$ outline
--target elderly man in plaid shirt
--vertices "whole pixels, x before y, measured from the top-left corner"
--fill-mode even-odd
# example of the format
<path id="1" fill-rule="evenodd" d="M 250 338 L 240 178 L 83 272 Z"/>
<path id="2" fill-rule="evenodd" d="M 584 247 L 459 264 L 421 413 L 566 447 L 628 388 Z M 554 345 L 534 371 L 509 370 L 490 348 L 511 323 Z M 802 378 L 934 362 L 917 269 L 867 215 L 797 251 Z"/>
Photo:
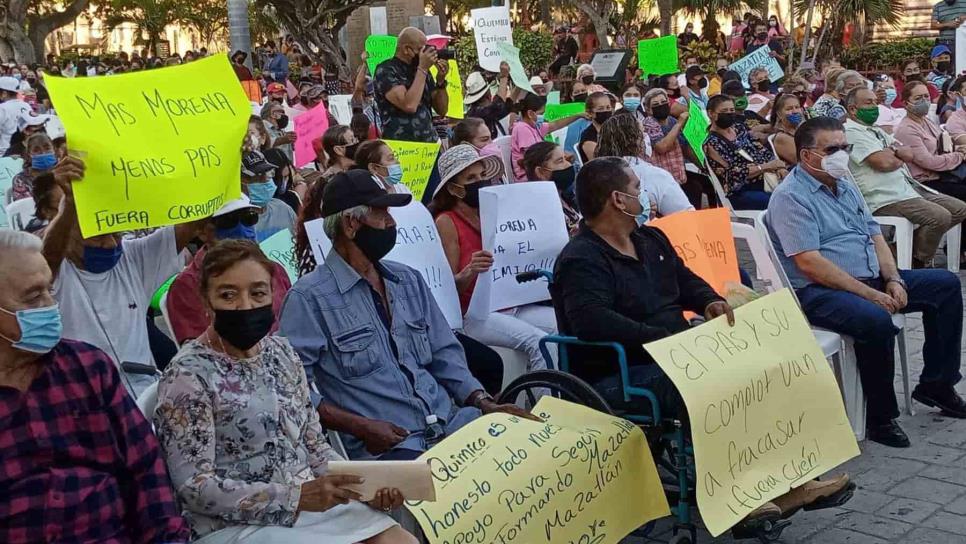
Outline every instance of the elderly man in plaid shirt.
<path id="1" fill-rule="evenodd" d="M 123 387 L 114 363 L 100 350 L 88 344 L 62 339 L 59 309 L 51 294 L 53 276 L 41 252 L 41 239 L 23 232 L 4 230 L 0 232 L 0 358 L 0 490 L 0 542 L 178 543 L 188 541 L 189 531 L 178 510 L 165 465 L 150 426 Z"/>

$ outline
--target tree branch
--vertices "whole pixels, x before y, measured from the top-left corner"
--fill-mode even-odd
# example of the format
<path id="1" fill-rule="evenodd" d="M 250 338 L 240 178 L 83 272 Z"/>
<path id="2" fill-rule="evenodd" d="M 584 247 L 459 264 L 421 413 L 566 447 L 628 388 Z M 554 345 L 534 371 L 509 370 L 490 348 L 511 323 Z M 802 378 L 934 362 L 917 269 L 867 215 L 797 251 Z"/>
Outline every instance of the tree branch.
<path id="1" fill-rule="evenodd" d="M 90 3 L 90 0 L 73 0 L 64 10 L 43 15 L 33 14 L 29 14 L 26 19 L 28 28 L 35 26 L 52 30 L 68 24 L 75 20 L 80 14 L 86 10 Z M 11 8 L 13 5 L 15 0 L 11 0 Z"/>

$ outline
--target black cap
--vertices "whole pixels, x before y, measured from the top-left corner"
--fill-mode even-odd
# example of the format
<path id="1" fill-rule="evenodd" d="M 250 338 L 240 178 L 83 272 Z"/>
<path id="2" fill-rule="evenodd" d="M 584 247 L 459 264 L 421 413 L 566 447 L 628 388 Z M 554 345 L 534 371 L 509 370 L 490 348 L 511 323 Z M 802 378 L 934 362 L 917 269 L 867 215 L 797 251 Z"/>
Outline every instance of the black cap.
<path id="1" fill-rule="evenodd" d="M 691 78 L 707 74 L 699 65 L 692 65 L 687 68 L 685 73 L 687 81 L 691 79 Z"/>
<path id="2" fill-rule="evenodd" d="M 248 177 L 253 177 L 265 174 L 276 169 L 275 165 L 269 163 L 261 152 L 254 151 L 243 154 L 241 173 Z"/>
<path id="3" fill-rule="evenodd" d="M 745 89 L 743 85 L 740 81 L 731 80 L 724 83 L 721 90 L 722 94 L 735 97 L 741 96 L 745 96 Z"/>
<path id="4" fill-rule="evenodd" d="M 336 174 L 327 184 L 323 193 L 321 212 L 324 218 L 354 207 L 364 205 L 377 208 L 394 207 L 400 207 L 409 204 L 412 200 L 412 194 L 391 194 L 381 187 L 368 170 L 354 169 L 343 173 Z"/>

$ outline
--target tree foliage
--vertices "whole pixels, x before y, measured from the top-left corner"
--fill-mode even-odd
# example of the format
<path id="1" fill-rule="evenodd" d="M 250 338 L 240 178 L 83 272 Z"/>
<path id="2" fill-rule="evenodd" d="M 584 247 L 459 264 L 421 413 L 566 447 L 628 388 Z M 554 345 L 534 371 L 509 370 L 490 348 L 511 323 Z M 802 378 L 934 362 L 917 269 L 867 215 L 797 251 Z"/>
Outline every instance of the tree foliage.
<path id="1" fill-rule="evenodd" d="M 89 6 L 90 0 L 65 0 L 61 3 L 50 0 L 7 0 L 4 10 L 0 10 L 0 56 L 5 60 L 13 60 L 24 63 L 30 63 L 42 60 L 44 52 L 44 43 L 48 35 L 54 30 L 71 22 Z"/>

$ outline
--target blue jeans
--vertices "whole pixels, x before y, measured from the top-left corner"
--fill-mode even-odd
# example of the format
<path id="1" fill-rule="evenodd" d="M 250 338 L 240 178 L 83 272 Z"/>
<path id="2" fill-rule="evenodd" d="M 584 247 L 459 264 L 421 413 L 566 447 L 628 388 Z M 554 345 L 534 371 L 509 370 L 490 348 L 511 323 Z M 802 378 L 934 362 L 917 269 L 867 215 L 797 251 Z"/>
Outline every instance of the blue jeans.
<path id="1" fill-rule="evenodd" d="M 797 291 L 805 314 L 812 325 L 825 328 L 854 338 L 859 374 L 867 399 L 868 424 L 872 425 L 881 424 L 898 417 L 899 412 L 894 386 L 895 363 L 894 356 L 894 340 L 898 330 L 893 324 L 889 312 L 858 295 L 813 284 Z M 927 270 L 900 271 L 901 278 L 907 283 L 908 303 L 901 313 L 922 312 L 925 335 L 923 351 L 924 368 L 919 380 L 923 384 L 935 383 L 953 385 L 960 380 L 960 355 L 963 320 L 963 304 L 960 280 L 957 276 L 945 270 L 931 269 Z M 875 289 L 884 290 L 884 285 L 880 279 L 862 281 Z"/>
<path id="2" fill-rule="evenodd" d="M 662 419 L 687 419 L 687 413 L 682 398 L 672 382 L 656 363 L 629 366 L 628 373 L 631 386 L 648 389 L 656 395 L 662 414 Z M 629 403 L 624 400 L 620 374 L 615 374 L 593 384 L 593 388 L 598 391 L 611 408 L 617 410 L 625 410 L 634 414 L 650 415 L 652 410 L 649 403 L 645 398 L 633 396 Z"/>
<path id="3" fill-rule="evenodd" d="M 764 191 L 762 182 L 758 182 L 749 184 L 736 191 L 727 196 L 731 204 L 735 210 L 766 210 L 770 199 L 770 193 Z"/>

